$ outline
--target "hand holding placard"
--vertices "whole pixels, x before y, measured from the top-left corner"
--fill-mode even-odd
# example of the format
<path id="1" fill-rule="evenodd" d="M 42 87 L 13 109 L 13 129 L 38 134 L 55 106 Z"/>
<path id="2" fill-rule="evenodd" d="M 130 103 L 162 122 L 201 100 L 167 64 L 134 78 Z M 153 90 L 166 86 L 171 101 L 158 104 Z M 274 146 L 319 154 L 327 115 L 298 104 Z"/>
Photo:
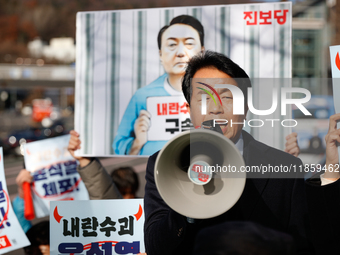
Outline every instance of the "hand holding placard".
<path id="1" fill-rule="evenodd" d="M 79 138 L 80 135 L 75 131 L 71 129 L 70 134 L 71 135 L 68 146 L 68 150 L 72 156 L 73 157 L 77 160 L 78 160 L 81 167 L 83 167 L 87 166 L 90 162 L 91 161 L 90 158 L 87 157 L 75 156 L 75 151 L 81 148 L 80 145 L 81 145 L 81 141 Z"/>
<path id="2" fill-rule="evenodd" d="M 151 114 L 147 111 L 145 110 L 141 110 L 139 114 L 139 116 L 136 120 L 134 126 L 135 138 L 132 145 L 129 155 L 138 155 L 141 149 L 147 141 L 147 131 L 149 131 Z"/>

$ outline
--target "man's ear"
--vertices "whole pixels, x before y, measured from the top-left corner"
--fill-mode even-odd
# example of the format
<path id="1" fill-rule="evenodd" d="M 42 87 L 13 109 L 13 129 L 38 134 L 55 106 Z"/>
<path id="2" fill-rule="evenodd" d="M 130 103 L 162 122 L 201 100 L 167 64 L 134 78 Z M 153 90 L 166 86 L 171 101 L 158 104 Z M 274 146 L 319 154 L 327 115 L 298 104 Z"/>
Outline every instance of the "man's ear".
<path id="1" fill-rule="evenodd" d="M 190 114 L 190 106 L 187 102 L 186 104 L 186 107 L 189 114 Z"/>
<path id="2" fill-rule="evenodd" d="M 201 48 L 201 53 L 204 53 L 205 51 L 205 47 L 203 45 Z"/>

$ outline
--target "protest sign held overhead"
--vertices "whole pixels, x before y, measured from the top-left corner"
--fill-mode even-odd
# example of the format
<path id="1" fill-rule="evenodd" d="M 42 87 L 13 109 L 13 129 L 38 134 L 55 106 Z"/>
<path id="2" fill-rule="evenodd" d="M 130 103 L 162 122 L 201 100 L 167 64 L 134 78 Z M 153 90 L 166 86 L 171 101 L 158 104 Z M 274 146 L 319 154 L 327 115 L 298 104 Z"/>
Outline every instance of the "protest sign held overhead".
<path id="1" fill-rule="evenodd" d="M 30 171 L 33 177 L 33 181 L 31 188 L 36 217 L 43 217 L 49 215 L 50 201 L 61 200 L 88 200 L 89 198 L 87 190 L 77 171 L 77 162 L 70 154 L 67 149 L 68 143 L 70 136 L 68 135 L 43 140 L 25 144 L 24 151 L 25 165 L 27 170 Z"/>
<path id="2" fill-rule="evenodd" d="M 246 71 L 251 78 L 291 78 L 291 2 L 274 3 L 162 8 L 109 11 L 79 12 L 77 16 L 77 59 L 80 64 L 76 66 L 76 99 L 75 129 L 82 137 L 82 146 L 77 155 L 88 156 L 132 155 L 149 156 L 162 148 L 169 139 L 191 126 L 185 115 L 182 101 L 177 99 L 183 96 L 181 82 L 188 61 L 194 56 L 208 50 L 216 51 L 225 54 Z M 279 137 L 282 127 L 258 129 L 252 133 L 256 139 L 280 149 L 284 148 L 283 137 L 292 132 L 290 128 L 283 129 L 284 134 Z M 283 85 L 279 82 L 268 89 L 255 82 L 253 86 L 254 105 L 255 109 L 266 109 L 267 98 L 271 96 L 271 88 L 291 87 L 289 83 Z M 283 117 L 275 112 L 270 116 L 260 116 L 259 120 L 276 119 L 282 121 Z M 165 118 L 165 110 L 179 113 L 181 117 Z M 291 114 L 289 110 L 285 118 L 290 118 Z M 174 97 L 170 101 L 165 98 Z"/>

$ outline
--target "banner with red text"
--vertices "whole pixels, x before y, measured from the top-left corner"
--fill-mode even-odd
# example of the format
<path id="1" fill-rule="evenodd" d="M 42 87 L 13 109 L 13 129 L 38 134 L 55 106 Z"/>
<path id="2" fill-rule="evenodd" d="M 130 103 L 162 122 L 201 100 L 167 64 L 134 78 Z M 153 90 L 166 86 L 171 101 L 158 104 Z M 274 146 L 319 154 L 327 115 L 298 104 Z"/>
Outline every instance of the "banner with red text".
<path id="1" fill-rule="evenodd" d="M 30 243 L 26 236 L 26 235 L 19 223 L 17 218 L 13 210 L 8 193 L 8 191 L 5 176 L 5 172 L 3 159 L 3 150 L 0 146 L 0 254 L 2 254 L 25 247 L 30 245 Z"/>
<path id="2" fill-rule="evenodd" d="M 27 170 L 31 172 L 34 181 L 31 186 L 32 197 L 33 199 L 36 217 L 43 217 L 49 215 L 50 201 L 63 200 L 88 200 L 89 198 L 88 192 L 77 171 L 77 162 L 68 151 L 67 148 L 70 137 L 70 135 L 59 136 L 59 137 L 42 140 L 25 144 L 24 151 L 25 166 Z"/>
<path id="3" fill-rule="evenodd" d="M 154 115 L 160 102 L 161 109 L 177 109 L 176 101 L 158 102 L 148 106 L 148 98 L 181 96 L 181 87 L 177 78 L 184 74 L 186 63 L 192 56 L 208 50 L 219 52 L 227 56 L 247 72 L 251 78 L 291 78 L 291 53 L 292 5 L 290 1 L 273 3 L 176 7 L 106 11 L 82 12 L 77 13 L 77 43 L 75 130 L 82 136 L 82 146 L 77 155 L 90 156 L 132 155 L 148 156 L 161 149 L 169 139 L 182 131 L 180 120 L 185 121 L 188 117 L 168 118 L 168 122 Z M 274 127 L 269 129 L 259 129 L 247 127 L 255 139 L 279 149 L 284 149 L 285 136 L 291 133 L 291 128 Z M 261 84 L 253 84 L 254 94 L 262 97 L 253 99 L 255 109 L 267 109 L 267 101 L 261 98 L 271 98 L 271 89 L 261 88 Z M 268 116 L 247 116 L 251 118 L 266 119 L 271 118 L 281 120 L 291 117 L 291 110 L 284 117 L 279 114 Z M 190 41 L 182 42 L 180 33 L 185 30 Z M 166 44 L 168 36 L 177 42 Z M 198 21 L 188 21 L 187 16 Z M 170 26 L 171 21 L 180 22 Z M 180 110 L 183 105 L 179 104 Z"/>
<path id="4" fill-rule="evenodd" d="M 51 202 L 50 225 L 50 255 L 75 254 L 103 254 L 107 255 L 116 254 L 136 254 L 145 252 L 143 231 L 144 221 L 143 199 L 114 199 L 110 200 L 69 201 L 57 201 Z"/>

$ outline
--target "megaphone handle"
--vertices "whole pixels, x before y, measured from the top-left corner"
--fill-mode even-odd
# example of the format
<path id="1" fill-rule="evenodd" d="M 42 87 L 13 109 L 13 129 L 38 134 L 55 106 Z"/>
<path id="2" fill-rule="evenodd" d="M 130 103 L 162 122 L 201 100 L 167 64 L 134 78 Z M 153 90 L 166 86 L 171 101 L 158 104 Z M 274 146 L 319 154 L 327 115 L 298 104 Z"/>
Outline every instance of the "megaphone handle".
<path id="1" fill-rule="evenodd" d="M 24 201 L 24 217 L 28 220 L 32 220 L 35 218 L 33 202 L 31 194 L 30 183 L 26 182 L 23 183 Z"/>
<path id="2" fill-rule="evenodd" d="M 187 222 L 191 224 L 195 223 L 195 219 L 188 217 L 187 218 Z"/>

